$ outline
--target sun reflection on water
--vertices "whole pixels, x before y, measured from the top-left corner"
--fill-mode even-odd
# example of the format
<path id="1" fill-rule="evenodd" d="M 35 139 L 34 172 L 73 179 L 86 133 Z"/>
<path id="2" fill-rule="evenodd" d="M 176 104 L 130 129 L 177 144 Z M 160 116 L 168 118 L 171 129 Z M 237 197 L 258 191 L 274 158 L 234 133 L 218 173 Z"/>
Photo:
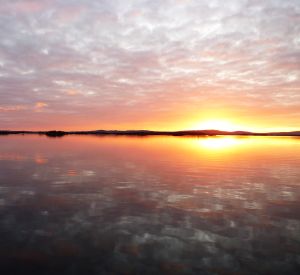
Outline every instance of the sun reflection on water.
<path id="1" fill-rule="evenodd" d="M 242 141 L 235 137 L 208 137 L 210 138 L 200 139 L 199 142 L 200 146 L 204 148 L 205 149 L 214 150 L 218 150 L 227 149 L 233 147 L 242 143 Z"/>

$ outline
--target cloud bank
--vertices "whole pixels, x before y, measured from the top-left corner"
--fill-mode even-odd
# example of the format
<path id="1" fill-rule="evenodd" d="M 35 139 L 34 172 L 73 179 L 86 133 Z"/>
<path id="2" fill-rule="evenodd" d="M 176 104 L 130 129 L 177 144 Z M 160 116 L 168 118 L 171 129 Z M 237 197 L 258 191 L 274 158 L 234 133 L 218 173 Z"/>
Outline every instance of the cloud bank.
<path id="1" fill-rule="evenodd" d="M 237 116 L 246 121 L 260 121 L 263 126 L 283 126 L 300 128 L 300 2 L 296 0 L 231 0 L 227 1 L 211 0 L 167 0 L 163 1 L 153 0 L 46 0 L 42 1 L 32 0 L 13 1 L 3 0 L 0 9 L 0 128 L 52 128 L 57 126 L 65 129 L 100 128 L 168 128 L 177 129 L 187 126 L 184 121 L 200 120 L 216 112 L 222 115 Z"/>

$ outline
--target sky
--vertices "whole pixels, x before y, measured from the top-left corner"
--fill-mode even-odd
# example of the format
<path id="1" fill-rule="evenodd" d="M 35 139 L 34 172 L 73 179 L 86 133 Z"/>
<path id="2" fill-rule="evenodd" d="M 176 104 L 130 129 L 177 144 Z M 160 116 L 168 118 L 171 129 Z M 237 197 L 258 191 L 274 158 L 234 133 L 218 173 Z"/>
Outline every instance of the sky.
<path id="1" fill-rule="evenodd" d="M 276 130 L 300 130 L 300 0 L 294 0 L 96 0 L 1 0 L 0 11 L 0 129 L 57 130 L 132 129 L 170 130 L 215 128 L 233 130 L 269 131 Z"/>

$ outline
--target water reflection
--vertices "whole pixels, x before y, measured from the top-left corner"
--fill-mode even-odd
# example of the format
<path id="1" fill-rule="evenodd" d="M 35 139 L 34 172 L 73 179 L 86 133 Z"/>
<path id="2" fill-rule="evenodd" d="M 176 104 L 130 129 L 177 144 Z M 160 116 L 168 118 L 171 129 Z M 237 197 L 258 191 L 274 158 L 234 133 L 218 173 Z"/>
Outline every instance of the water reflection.
<path id="1" fill-rule="evenodd" d="M 118 137 L 70 136 L 59 139 L 49 139 L 39 136 L 1 137 L 0 160 L 0 228 L 2 236 L 0 251 L 0 268 L 7 273 L 50 274 L 217 274 L 297 274 L 300 262 L 300 139 L 265 137 L 242 138 L 234 137 L 189 138 L 175 137 L 150 137 L 146 138 Z"/>
<path id="2" fill-rule="evenodd" d="M 200 145 L 205 148 L 211 150 L 221 150 L 230 148 L 241 144 L 242 143 L 242 139 L 241 138 L 233 137 L 227 137 L 215 136 L 217 137 L 201 138 L 198 140 Z"/>

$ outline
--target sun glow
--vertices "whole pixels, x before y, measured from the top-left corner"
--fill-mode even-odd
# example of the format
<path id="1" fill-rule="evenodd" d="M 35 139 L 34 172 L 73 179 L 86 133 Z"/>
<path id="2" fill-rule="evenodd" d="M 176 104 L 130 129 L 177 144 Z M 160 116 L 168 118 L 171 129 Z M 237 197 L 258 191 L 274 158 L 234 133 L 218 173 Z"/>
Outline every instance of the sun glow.
<path id="1" fill-rule="evenodd" d="M 231 131 L 240 130 L 237 125 L 235 125 L 231 122 L 223 120 L 207 120 L 209 121 L 204 121 L 198 124 L 195 128 L 201 130 L 214 130 Z"/>

